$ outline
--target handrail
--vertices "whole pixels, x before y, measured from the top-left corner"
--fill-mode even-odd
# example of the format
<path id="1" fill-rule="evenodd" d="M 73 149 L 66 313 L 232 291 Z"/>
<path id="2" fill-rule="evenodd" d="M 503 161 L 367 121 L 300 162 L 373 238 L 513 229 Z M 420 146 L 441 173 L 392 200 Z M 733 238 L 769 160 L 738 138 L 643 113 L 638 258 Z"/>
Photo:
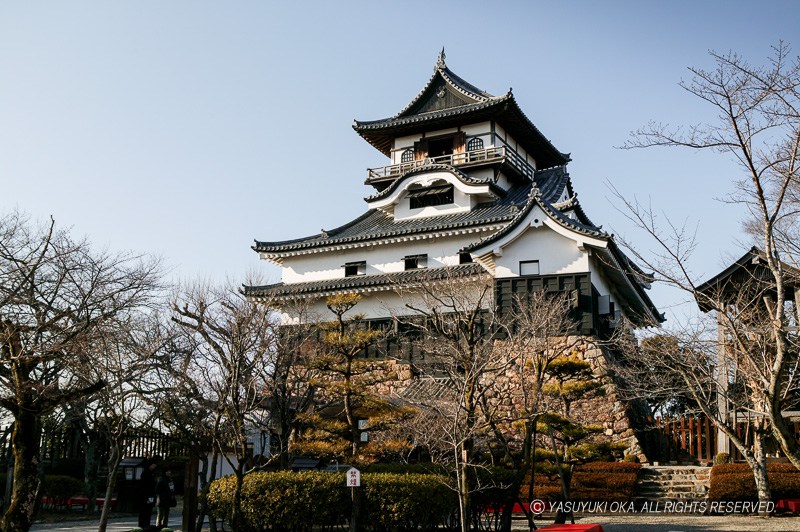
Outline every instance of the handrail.
<path id="1" fill-rule="evenodd" d="M 460 166 L 474 164 L 504 158 L 519 171 L 530 178 L 533 178 L 534 169 L 512 149 L 508 149 L 504 146 L 491 147 L 459 153 L 455 153 L 436 157 L 432 157 L 375 168 L 368 168 L 368 182 L 395 178 L 411 170 L 433 164 L 447 164 L 453 166 Z"/>

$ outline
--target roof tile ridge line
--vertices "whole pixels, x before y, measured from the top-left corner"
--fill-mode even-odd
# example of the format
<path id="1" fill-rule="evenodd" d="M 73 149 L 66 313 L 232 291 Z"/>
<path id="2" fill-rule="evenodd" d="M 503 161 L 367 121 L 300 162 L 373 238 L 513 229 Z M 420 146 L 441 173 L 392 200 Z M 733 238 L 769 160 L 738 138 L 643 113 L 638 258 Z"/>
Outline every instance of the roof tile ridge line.
<path id="1" fill-rule="evenodd" d="M 463 182 L 473 184 L 480 184 L 491 183 L 491 179 L 480 179 L 469 176 L 456 167 L 445 163 L 433 163 L 429 164 L 423 164 L 405 171 L 398 175 L 389 187 L 363 199 L 370 202 L 388 195 L 396 189 L 399 185 L 400 181 L 420 171 L 445 170 L 451 171 L 455 176 L 460 177 Z"/>
<path id="2" fill-rule="evenodd" d="M 273 241 L 275 242 L 260 241 L 256 240 L 256 246 L 253 247 L 256 251 L 260 250 L 255 248 L 272 247 L 283 245 L 290 245 L 309 241 L 315 238 L 319 238 L 328 239 L 333 237 L 338 233 L 362 221 L 377 212 L 380 214 L 385 214 L 375 209 L 369 209 L 358 217 L 333 229 L 304 237 L 283 241 Z"/>
<path id="3" fill-rule="evenodd" d="M 465 276 L 483 273 L 482 267 L 476 263 L 448 265 L 436 268 L 430 268 L 392 272 L 386 272 L 355 277 L 326 279 L 313 281 L 305 281 L 294 283 L 276 283 L 268 285 L 254 286 L 249 288 L 265 291 L 271 289 L 283 288 L 287 290 L 295 289 L 305 292 L 318 290 L 357 288 L 375 286 L 384 286 L 403 283 L 403 277 L 419 277 L 422 281 L 433 280 L 440 280 L 450 275 Z M 346 286 L 335 287 L 336 284 L 342 284 Z"/>
<path id="4" fill-rule="evenodd" d="M 471 251 L 484 246 L 506 235 L 522 221 L 532 209 L 534 205 L 539 204 L 541 199 L 541 192 L 535 183 L 531 181 L 531 186 L 525 206 L 511 219 L 507 225 L 495 233 L 484 238 L 472 244 L 466 246 L 460 251 Z"/>
<path id="5" fill-rule="evenodd" d="M 577 205 L 577 194 L 573 193 L 570 197 L 563 201 L 557 202 L 552 202 L 553 207 L 559 210 L 563 210 Z"/>
<path id="6" fill-rule="evenodd" d="M 579 217 L 582 217 L 583 221 L 581 222 L 585 225 L 588 225 L 596 228 L 600 230 L 603 228 L 603 225 L 598 225 L 591 221 L 591 220 L 586 213 L 581 204 L 577 193 L 573 191 L 574 204 L 574 208 L 577 212 Z"/>
<path id="7" fill-rule="evenodd" d="M 628 281 L 650 312 L 656 317 L 657 321 L 665 321 L 665 317 L 664 313 L 660 313 L 641 282 L 640 277 L 647 274 L 627 270 L 622 272 L 624 276 Z M 620 267 L 624 267 L 620 260 L 623 259 L 626 267 L 627 265 L 632 270 L 641 270 L 635 263 L 630 260 L 625 253 L 621 250 L 612 237 L 610 240 L 609 248 L 614 259 Z"/>
<path id="8" fill-rule="evenodd" d="M 569 175 L 566 169 L 566 165 L 561 165 L 551 167 L 545 170 L 534 172 L 534 181 L 541 180 L 546 187 L 539 187 L 542 191 L 542 195 L 547 197 L 549 201 L 560 196 L 569 180 Z"/>
<path id="9" fill-rule="evenodd" d="M 568 153 L 564 153 L 557 149 L 551 140 L 541 132 L 535 124 L 529 119 L 525 113 L 518 104 L 513 96 L 513 92 L 509 91 L 510 98 L 512 102 L 517 108 L 518 111 L 522 117 L 530 126 L 553 150 L 555 152 L 562 156 L 568 163 L 571 159 Z M 565 167 L 565 164 L 560 165 Z"/>
<path id="10" fill-rule="evenodd" d="M 438 226 L 424 229 L 412 228 L 405 228 L 399 231 L 389 231 L 367 235 L 354 235 L 335 240 L 322 239 L 316 240 L 308 240 L 292 244 L 293 247 L 282 250 L 270 250 L 274 253 L 283 253 L 329 246 L 340 246 L 340 245 L 389 239 L 414 234 L 428 235 L 443 231 L 459 230 L 463 228 L 480 227 L 486 225 L 492 225 L 506 221 L 504 216 L 495 216 L 495 217 L 479 220 L 472 220 L 451 222 Z"/>
<path id="11" fill-rule="evenodd" d="M 369 121 L 354 121 L 353 127 L 357 132 L 361 129 L 378 128 L 383 126 L 388 122 L 394 122 L 395 125 L 400 124 L 419 122 L 432 118 L 440 118 L 449 117 L 491 107 L 495 105 L 503 104 L 509 100 L 513 100 L 513 94 L 507 92 L 507 94 L 487 100 L 450 108 L 422 113 L 414 115 L 402 116 L 397 115 L 387 118 Z M 549 143 L 550 141 L 539 132 L 542 138 Z"/>
<path id="12" fill-rule="evenodd" d="M 432 84 L 434 80 L 439 72 L 438 66 L 434 68 L 434 72 L 423 87 L 411 101 L 399 112 L 389 118 L 390 120 L 399 118 L 419 101 L 423 95 L 428 89 Z M 380 120 L 385 121 L 386 119 Z"/>
<path id="13" fill-rule="evenodd" d="M 611 234 L 601 229 L 586 225 L 581 222 L 578 222 L 568 217 L 560 211 L 554 208 L 544 200 L 539 204 L 543 210 L 551 215 L 551 218 L 561 225 L 568 228 L 575 230 L 582 233 L 607 238 L 612 238 Z"/>
<path id="14" fill-rule="evenodd" d="M 445 64 L 441 67 L 437 67 L 441 73 L 446 82 L 461 93 L 475 99 L 486 101 L 499 98 L 499 97 L 481 89 L 464 79 L 450 69 Z"/>

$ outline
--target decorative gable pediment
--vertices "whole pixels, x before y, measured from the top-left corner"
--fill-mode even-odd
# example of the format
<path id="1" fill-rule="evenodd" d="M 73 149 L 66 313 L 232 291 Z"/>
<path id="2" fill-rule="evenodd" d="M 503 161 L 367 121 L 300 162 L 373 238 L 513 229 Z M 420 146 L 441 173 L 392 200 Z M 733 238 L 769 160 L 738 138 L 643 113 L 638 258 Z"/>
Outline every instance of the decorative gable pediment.
<path id="1" fill-rule="evenodd" d="M 443 110 L 470 104 L 476 103 L 480 100 L 473 99 L 462 93 L 455 91 L 441 76 L 437 76 L 420 97 L 412 106 L 403 113 L 403 116 L 414 115 Z"/>

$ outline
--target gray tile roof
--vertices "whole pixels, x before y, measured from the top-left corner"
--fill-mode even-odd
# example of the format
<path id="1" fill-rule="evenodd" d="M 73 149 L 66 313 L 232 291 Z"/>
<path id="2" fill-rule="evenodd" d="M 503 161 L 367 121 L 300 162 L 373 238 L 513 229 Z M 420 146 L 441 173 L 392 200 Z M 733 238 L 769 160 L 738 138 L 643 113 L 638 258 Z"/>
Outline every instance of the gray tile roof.
<path id="1" fill-rule="evenodd" d="M 393 216 L 376 209 L 370 210 L 354 220 L 338 228 L 305 238 L 276 242 L 257 241 L 253 248 L 256 252 L 267 253 L 284 253 L 308 249 L 384 239 L 398 236 L 420 234 L 445 230 L 476 227 L 508 222 L 512 220 L 526 201 L 531 187 L 530 183 L 510 189 L 506 195 L 496 201 L 480 204 L 469 211 L 428 217 L 402 220 L 394 220 Z"/>
<path id="2" fill-rule="evenodd" d="M 483 267 L 475 263 L 470 263 L 453 266 L 427 269 L 411 270 L 381 274 L 365 275 L 326 280 L 298 283 L 280 283 L 262 286 L 244 286 L 244 293 L 247 297 L 289 299 L 313 296 L 318 297 L 327 293 L 340 292 L 355 292 L 391 289 L 396 286 L 412 286 L 416 283 L 424 283 L 452 278 L 471 277 L 487 273 Z"/>
<path id="3" fill-rule="evenodd" d="M 435 67 L 433 76 L 411 102 L 395 115 L 384 119 L 368 121 L 354 121 L 353 128 L 366 140 L 386 155 L 390 155 L 391 139 L 400 134 L 407 134 L 435 124 L 446 128 L 452 125 L 460 125 L 469 120 L 479 120 L 496 119 L 539 161 L 548 167 L 569 162 L 569 155 L 561 152 L 544 136 L 519 108 L 511 90 L 501 96 L 494 96 L 477 88 L 454 73 L 443 62 L 439 61 Z M 434 111 L 425 106 L 425 102 L 436 101 L 437 88 L 446 87 L 461 95 L 459 100 L 443 107 L 433 106 Z"/>
<path id="4" fill-rule="evenodd" d="M 435 66 L 433 74 L 426 84 L 412 100 L 398 113 L 393 118 L 400 117 L 410 113 L 414 107 L 416 107 L 431 89 L 436 85 L 438 80 L 441 80 L 450 87 L 457 92 L 476 102 L 484 102 L 489 100 L 499 98 L 491 94 L 476 87 L 451 71 L 446 65 L 441 54 Z"/>
<path id="5" fill-rule="evenodd" d="M 400 236 L 487 225 L 502 224 L 515 220 L 528 202 L 532 187 L 530 182 L 513 187 L 502 197 L 493 202 L 488 202 L 478 205 L 470 211 L 436 216 L 395 221 L 392 216 L 376 209 L 369 210 L 354 220 L 337 228 L 325 231 L 319 234 L 297 239 L 281 241 L 256 241 L 253 249 L 258 252 L 279 254 L 324 247 L 371 241 Z M 569 176 L 563 166 L 536 172 L 535 179 L 541 198 L 546 202 L 557 201 L 565 189 L 570 189 Z M 471 183 L 484 183 L 486 182 L 465 176 L 466 180 Z M 376 199 L 389 193 L 385 191 L 369 198 Z M 565 223 L 572 224 L 571 219 L 562 215 Z M 399 186 L 399 180 L 390 188 Z M 449 169 L 453 169 L 446 165 L 437 165 Z M 430 171 L 432 167 L 425 167 L 425 171 Z M 577 223 L 576 227 L 584 228 Z M 463 173 L 454 169 L 459 174 Z"/>

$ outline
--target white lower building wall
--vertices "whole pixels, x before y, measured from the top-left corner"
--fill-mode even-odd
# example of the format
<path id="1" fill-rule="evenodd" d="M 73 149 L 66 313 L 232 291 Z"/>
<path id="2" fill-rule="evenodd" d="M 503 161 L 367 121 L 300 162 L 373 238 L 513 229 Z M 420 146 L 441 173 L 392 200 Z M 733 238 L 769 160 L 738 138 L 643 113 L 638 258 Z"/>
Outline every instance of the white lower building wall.
<path id="1" fill-rule="evenodd" d="M 515 277 L 520 275 L 520 261 L 539 261 L 539 275 L 582 273 L 590 271 L 588 252 L 579 249 L 575 241 L 557 233 L 546 226 L 529 229 L 502 249 L 502 255 L 495 258 L 495 277 L 500 278 Z"/>
<path id="2" fill-rule="evenodd" d="M 445 237 L 415 240 L 390 244 L 382 244 L 339 251 L 331 251 L 286 258 L 283 265 L 282 280 L 286 284 L 345 278 L 343 264 L 350 262 L 367 261 L 366 275 L 371 275 L 404 271 L 403 258 L 408 255 L 428 254 L 428 268 L 459 264 L 458 252 L 461 248 L 490 234 L 488 231 L 477 231 L 472 233 Z"/>

